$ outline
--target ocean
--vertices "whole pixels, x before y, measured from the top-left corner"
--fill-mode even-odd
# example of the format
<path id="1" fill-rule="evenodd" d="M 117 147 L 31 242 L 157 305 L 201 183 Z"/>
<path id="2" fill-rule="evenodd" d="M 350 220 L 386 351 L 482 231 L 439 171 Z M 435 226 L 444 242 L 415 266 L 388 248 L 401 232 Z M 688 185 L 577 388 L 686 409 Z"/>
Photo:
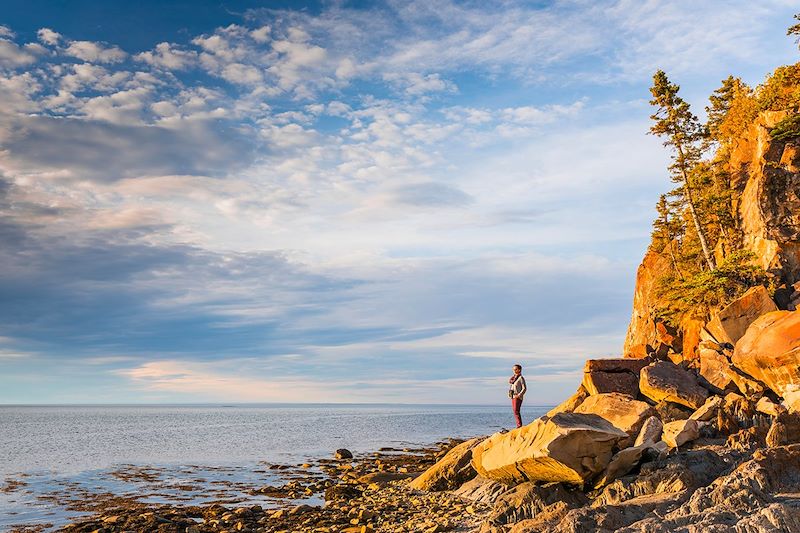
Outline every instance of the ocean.
<path id="1" fill-rule="evenodd" d="M 331 456 L 337 448 L 346 448 L 357 454 L 368 454 L 383 448 L 415 448 L 452 437 L 463 438 L 489 434 L 514 425 L 510 406 L 333 404 L 269 405 L 55 406 L 0 406 L 0 532 L 22 524 L 41 524 L 53 529 L 89 512 L 85 503 L 100 494 L 120 496 L 148 503 L 202 504 L 212 501 L 244 502 L 268 506 L 274 502 L 252 495 L 253 488 L 282 481 L 270 465 L 293 465 Z M 547 412 L 548 406 L 522 406 L 525 423 Z"/>

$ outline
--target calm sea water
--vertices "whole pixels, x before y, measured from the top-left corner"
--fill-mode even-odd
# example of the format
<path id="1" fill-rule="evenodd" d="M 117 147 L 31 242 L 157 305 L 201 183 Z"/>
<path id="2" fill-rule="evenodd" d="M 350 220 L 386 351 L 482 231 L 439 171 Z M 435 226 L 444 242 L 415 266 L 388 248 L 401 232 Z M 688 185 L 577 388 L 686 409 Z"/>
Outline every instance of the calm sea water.
<path id="1" fill-rule="evenodd" d="M 306 460 L 330 457 L 336 448 L 347 448 L 356 453 L 370 453 L 382 447 L 409 447 L 428 444 L 447 438 L 486 435 L 514 426 L 510 406 L 374 405 L 221 405 L 166 406 L 0 406 L 0 490 L 5 484 L 6 492 L 0 492 L 0 531 L 22 523 L 49 523 L 57 526 L 81 514 L 67 510 L 64 495 L 86 492 L 109 493 L 135 497 L 143 501 L 200 503 L 216 499 L 242 497 L 249 488 L 273 482 L 262 463 L 296 464 Z M 146 476 L 132 480 L 113 474 L 124 465 L 152 469 Z M 525 423 L 545 413 L 549 407 L 523 406 Z M 9 489 L 9 481 L 22 481 L 20 488 Z M 222 479 L 228 491 L 220 489 Z M 195 490 L 185 489 L 190 482 Z"/>

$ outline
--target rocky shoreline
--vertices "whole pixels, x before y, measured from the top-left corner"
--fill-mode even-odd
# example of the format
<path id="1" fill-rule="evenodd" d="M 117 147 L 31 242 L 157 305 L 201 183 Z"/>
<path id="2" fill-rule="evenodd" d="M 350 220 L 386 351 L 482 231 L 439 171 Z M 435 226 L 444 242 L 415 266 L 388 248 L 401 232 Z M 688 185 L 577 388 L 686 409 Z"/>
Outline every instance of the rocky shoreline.
<path id="1" fill-rule="evenodd" d="M 373 453 L 353 456 L 345 450 L 338 451 L 335 457 L 295 465 L 279 464 L 264 465 L 266 469 L 280 474 L 284 482 L 251 489 L 252 495 L 269 499 L 269 505 L 252 505 L 225 500 L 205 505 L 148 505 L 135 498 L 109 494 L 83 494 L 72 500 L 60 502 L 70 510 L 92 514 L 56 530 L 62 532 L 124 532 L 129 531 L 190 532 L 310 532 L 431 531 L 474 531 L 491 509 L 487 504 L 472 502 L 449 492 L 429 492 L 412 489 L 408 484 L 463 441 L 452 439 L 419 448 L 383 448 Z M 151 475 L 148 468 L 131 467 L 117 470 L 111 475 L 128 479 Z M 16 525 L 8 531 L 12 533 L 30 533 L 52 529 L 46 525 Z M 15 490 L 23 485 L 12 485 L 7 490 Z"/>

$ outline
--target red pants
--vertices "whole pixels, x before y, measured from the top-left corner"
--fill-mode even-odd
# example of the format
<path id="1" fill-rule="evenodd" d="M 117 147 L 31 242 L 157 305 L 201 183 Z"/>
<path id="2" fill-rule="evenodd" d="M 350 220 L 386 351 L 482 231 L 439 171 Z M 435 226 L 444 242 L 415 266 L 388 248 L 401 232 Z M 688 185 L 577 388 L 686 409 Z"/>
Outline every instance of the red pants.
<path id="1" fill-rule="evenodd" d="M 511 400 L 513 412 L 516 422 L 518 428 L 522 426 L 522 423 L 520 411 L 522 403 L 522 398 L 512 398 Z"/>

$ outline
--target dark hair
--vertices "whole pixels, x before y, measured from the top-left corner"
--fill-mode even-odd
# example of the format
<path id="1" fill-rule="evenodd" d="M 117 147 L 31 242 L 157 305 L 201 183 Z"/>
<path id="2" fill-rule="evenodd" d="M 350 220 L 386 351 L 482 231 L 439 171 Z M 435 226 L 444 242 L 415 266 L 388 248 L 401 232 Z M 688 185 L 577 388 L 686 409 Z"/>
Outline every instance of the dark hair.
<path id="1" fill-rule="evenodd" d="M 522 364 L 521 366 L 518 362 L 517 364 L 514 364 L 512 368 L 514 367 L 518 367 L 521 371 L 522 369 Z"/>

